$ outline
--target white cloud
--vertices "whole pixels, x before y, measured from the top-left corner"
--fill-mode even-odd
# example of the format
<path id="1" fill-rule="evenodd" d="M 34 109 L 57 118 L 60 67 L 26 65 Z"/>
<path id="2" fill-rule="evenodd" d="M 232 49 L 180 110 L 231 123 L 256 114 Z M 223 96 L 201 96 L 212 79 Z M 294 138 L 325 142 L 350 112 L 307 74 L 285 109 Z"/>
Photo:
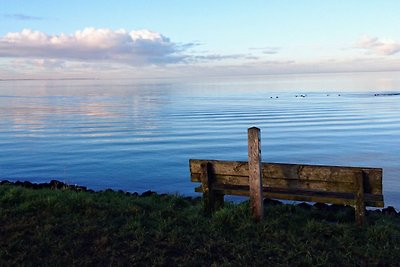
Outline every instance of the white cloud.
<path id="1" fill-rule="evenodd" d="M 85 28 L 70 35 L 62 33 L 58 35 L 49 35 L 42 32 L 29 29 L 25 29 L 20 32 L 12 32 L 0 37 L 0 57 L 23 58 L 56 59 L 86 61 L 97 61 L 101 60 L 110 62 L 123 63 L 135 66 L 175 63 L 184 61 L 185 57 L 182 53 L 187 46 L 180 46 L 172 42 L 166 37 L 158 33 L 147 30 L 127 31 L 123 29 L 115 31 L 108 29 Z"/>
<path id="2" fill-rule="evenodd" d="M 368 52 L 373 53 L 380 55 L 392 55 L 397 53 L 400 52 L 400 43 L 395 41 L 391 39 L 380 39 L 376 37 L 373 37 L 365 36 L 358 41 L 357 47 L 364 49 L 366 49 Z"/>

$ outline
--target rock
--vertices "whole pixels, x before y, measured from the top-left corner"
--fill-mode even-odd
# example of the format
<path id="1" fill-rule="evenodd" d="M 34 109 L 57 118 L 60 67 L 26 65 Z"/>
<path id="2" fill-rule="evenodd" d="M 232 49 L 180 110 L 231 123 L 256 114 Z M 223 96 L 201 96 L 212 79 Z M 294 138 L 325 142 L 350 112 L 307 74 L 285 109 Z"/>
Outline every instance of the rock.
<path id="1" fill-rule="evenodd" d="M 376 209 L 372 210 L 367 210 L 367 213 L 375 214 L 373 213 L 377 214 L 381 214 L 383 212 L 379 209 Z"/>
<path id="2" fill-rule="evenodd" d="M 141 194 L 142 197 L 148 197 L 156 194 L 156 192 L 155 192 L 148 190 L 150 191 L 146 191 Z"/>
<path id="3" fill-rule="evenodd" d="M 329 205 L 328 205 L 324 203 L 316 203 L 312 206 L 319 210 L 323 210 L 325 211 L 329 210 Z"/>
<path id="4" fill-rule="evenodd" d="M 329 210 L 335 212 L 342 211 L 346 208 L 345 207 L 344 205 L 333 204 L 329 206 Z"/>
<path id="5" fill-rule="evenodd" d="M 398 215 L 398 214 L 395 208 L 391 206 L 387 206 L 389 207 L 382 209 L 382 214 L 393 216 Z"/>
<path id="6" fill-rule="evenodd" d="M 0 182 L 0 185 L 11 185 L 12 183 L 11 182 L 7 180 L 4 180 Z"/>
<path id="7" fill-rule="evenodd" d="M 264 205 L 271 205 L 273 206 L 282 205 L 282 202 L 281 202 L 277 200 L 266 198 L 263 201 Z"/>
<path id="8" fill-rule="evenodd" d="M 83 186 L 79 186 L 75 185 L 73 188 L 75 191 L 80 192 L 86 192 L 87 191 L 87 187 Z"/>
<path id="9" fill-rule="evenodd" d="M 65 186 L 67 185 L 62 182 L 55 180 L 51 180 L 49 184 L 49 187 L 52 189 L 61 189 L 65 187 L 67 187 Z"/>
<path id="10" fill-rule="evenodd" d="M 304 202 L 300 203 L 297 205 L 297 206 L 306 210 L 309 210 L 313 207 L 309 204 Z"/>

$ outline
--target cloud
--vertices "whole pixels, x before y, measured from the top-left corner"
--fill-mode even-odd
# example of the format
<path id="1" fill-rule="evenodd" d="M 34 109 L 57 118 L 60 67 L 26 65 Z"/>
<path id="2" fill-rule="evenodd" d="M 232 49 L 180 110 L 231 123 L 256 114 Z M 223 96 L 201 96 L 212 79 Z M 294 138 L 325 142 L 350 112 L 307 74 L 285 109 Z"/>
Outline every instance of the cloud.
<path id="1" fill-rule="evenodd" d="M 399 52 L 400 50 L 400 43 L 395 41 L 391 39 L 380 39 L 376 37 L 373 37 L 365 36 L 358 41 L 357 46 L 359 48 L 365 49 L 370 53 L 372 53 L 380 55 L 393 55 Z"/>
<path id="2" fill-rule="evenodd" d="M 237 59 L 246 58 L 249 56 L 242 54 L 233 54 L 229 55 L 213 54 L 208 54 L 206 55 L 202 55 L 192 56 L 193 61 L 221 61 L 229 59 Z"/>
<path id="3" fill-rule="evenodd" d="M 16 59 L 11 61 L 11 63 L 14 67 L 23 68 L 32 67 L 44 69 L 62 69 L 66 67 L 66 65 L 65 61 L 61 60 L 51 59 Z"/>
<path id="4" fill-rule="evenodd" d="M 70 35 L 62 33 L 58 35 L 49 35 L 43 32 L 25 29 L 20 32 L 12 32 L 0 37 L 0 57 L 23 58 L 58 59 L 84 61 L 103 61 L 121 63 L 135 66 L 148 65 L 154 65 L 183 62 L 186 57 L 182 52 L 190 46 L 190 44 L 179 45 L 170 41 L 170 39 L 158 33 L 147 30 L 127 31 L 123 29 L 115 31 L 108 29 L 85 28 Z"/>
<path id="5" fill-rule="evenodd" d="M 268 46 L 266 47 L 255 47 L 249 48 L 249 50 L 253 50 L 260 51 L 264 54 L 277 54 L 280 49 L 281 49 L 280 47 Z"/>
<path id="6" fill-rule="evenodd" d="M 42 20 L 45 18 L 34 16 L 32 16 L 24 14 L 16 13 L 18 14 L 3 14 L 3 17 L 8 18 L 14 19 L 16 20 L 29 21 Z"/>

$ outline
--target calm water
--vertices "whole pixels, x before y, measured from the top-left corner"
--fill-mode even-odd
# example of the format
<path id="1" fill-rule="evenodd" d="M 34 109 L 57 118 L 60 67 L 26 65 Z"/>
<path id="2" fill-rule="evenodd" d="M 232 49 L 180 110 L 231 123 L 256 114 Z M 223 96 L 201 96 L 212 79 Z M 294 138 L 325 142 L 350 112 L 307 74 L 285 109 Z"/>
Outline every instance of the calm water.
<path id="1" fill-rule="evenodd" d="M 84 185 L 94 189 L 110 188 L 141 192 L 147 190 L 162 192 L 177 192 L 193 196 L 194 185 L 189 180 L 188 159 L 193 158 L 247 160 L 247 128 L 253 126 L 261 127 L 263 161 L 277 162 L 384 167 L 384 191 L 386 204 L 400 207 L 400 95 L 386 95 L 374 96 L 375 93 L 400 93 L 400 81 L 398 73 L 369 74 L 312 75 L 257 77 L 231 80 L 226 79 L 197 82 L 169 81 L 165 82 L 128 81 L 0 81 L 0 179 L 23 180 L 42 182 L 57 179 L 70 183 Z"/>

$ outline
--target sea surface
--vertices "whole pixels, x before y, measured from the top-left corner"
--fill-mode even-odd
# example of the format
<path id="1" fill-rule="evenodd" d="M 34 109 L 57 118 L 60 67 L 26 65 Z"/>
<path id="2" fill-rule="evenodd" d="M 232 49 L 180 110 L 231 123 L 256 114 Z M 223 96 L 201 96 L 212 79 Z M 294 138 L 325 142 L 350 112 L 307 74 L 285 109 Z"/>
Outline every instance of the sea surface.
<path id="1" fill-rule="evenodd" d="M 195 184 L 190 182 L 188 162 L 190 158 L 232 160 L 247 160 L 247 128 L 254 126 L 259 127 L 262 133 L 262 161 L 272 162 L 379 167 L 384 169 L 383 179 L 385 204 L 400 207 L 400 73 L 379 73 L 317 74 L 243 77 L 225 77 L 197 80 L 0 80 L 0 180 L 28 180 L 34 182 L 45 182 L 56 179 L 72 184 L 84 185 L 96 190 L 109 188 L 140 192 L 151 190 L 159 192 L 175 192 L 186 195 L 194 195 Z"/>

